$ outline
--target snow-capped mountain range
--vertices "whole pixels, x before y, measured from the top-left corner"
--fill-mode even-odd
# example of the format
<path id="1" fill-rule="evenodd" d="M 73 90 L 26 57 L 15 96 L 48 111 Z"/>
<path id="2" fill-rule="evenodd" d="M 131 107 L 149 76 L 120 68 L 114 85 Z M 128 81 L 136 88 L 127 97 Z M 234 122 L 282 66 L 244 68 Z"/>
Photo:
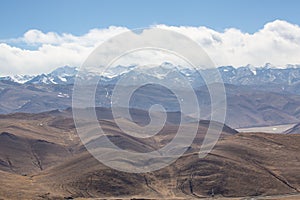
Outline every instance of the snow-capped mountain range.
<path id="1" fill-rule="evenodd" d="M 181 78 L 185 78 L 194 85 L 198 85 L 205 84 L 199 72 L 193 69 L 180 66 L 176 66 L 169 63 L 162 63 L 161 65 L 144 68 L 135 65 L 131 66 L 117 66 L 108 70 L 100 76 L 101 81 L 108 84 L 115 84 L 121 77 L 128 76 L 130 77 L 130 84 L 134 84 L 139 81 L 146 80 L 150 80 L 154 81 L 159 80 L 167 80 L 172 82 L 172 83 L 180 85 L 182 81 Z M 292 85 L 300 82 L 300 65 L 287 65 L 283 68 L 275 68 L 269 63 L 262 67 L 255 67 L 251 65 L 235 68 L 231 66 L 225 66 L 217 67 L 225 83 L 237 85 L 258 85 L 272 83 L 277 84 Z M 0 77 L 0 81 L 5 81 L 20 84 L 59 84 L 66 85 L 73 84 L 78 70 L 77 68 L 68 66 L 57 68 L 57 69 L 48 74 L 42 74 L 34 76 L 30 75 L 20 75 Z M 89 73 L 81 77 L 87 80 L 91 80 L 99 75 Z M 206 69 L 208 70 L 202 70 L 201 73 L 213 73 L 213 70 Z"/>
<path id="2" fill-rule="evenodd" d="M 77 68 L 68 66 L 64 66 L 64 67 L 57 68 L 57 69 L 48 74 L 42 74 L 34 76 L 30 75 L 18 75 L 1 77 L 0 76 L 0 80 L 14 82 L 14 83 L 25 84 L 73 84 L 74 82 L 75 77 L 78 72 Z"/>
<path id="3" fill-rule="evenodd" d="M 0 78 L 0 114 L 14 113 L 17 112 L 34 113 L 59 109 L 66 109 L 72 106 L 72 101 L 73 85 L 75 78 L 79 76 L 83 82 L 89 84 L 91 81 L 100 79 L 100 85 L 95 92 L 95 107 L 111 108 L 111 98 L 114 91 L 114 85 L 117 81 L 126 79 L 125 83 L 133 85 L 149 81 L 158 84 L 162 81 L 166 81 L 167 86 L 175 87 L 181 90 L 182 78 L 188 80 L 193 85 L 199 101 L 199 105 L 203 119 L 208 119 L 210 110 L 210 93 L 204 85 L 203 80 L 198 72 L 192 69 L 179 66 L 175 66 L 169 63 L 164 63 L 158 66 L 148 66 L 146 69 L 141 66 L 117 66 L 108 70 L 100 76 L 94 73 L 84 73 L 80 72 L 74 67 L 67 66 L 59 68 L 48 74 L 44 74 L 33 76 L 9 76 Z M 233 127 L 248 127 L 253 125 L 258 126 L 266 126 L 278 124 L 297 123 L 300 119 L 300 65 L 290 65 L 281 69 L 275 68 L 268 64 L 262 67 L 254 67 L 250 65 L 242 67 L 236 68 L 229 66 L 218 67 L 218 69 L 225 83 L 226 94 L 228 106 L 227 110 L 228 116 L 226 123 Z M 168 90 L 155 84 L 146 84 L 139 88 L 134 94 L 131 99 L 129 107 L 144 110 L 148 110 L 150 106 L 156 104 L 162 105 L 168 111 L 180 112 L 180 108 L 177 98 Z M 214 78 L 215 71 L 209 70 L 202 70 L 201 74 L 209 73 L 209 77 Z M 87 85 L 86 90 L 92 89 Z"/>

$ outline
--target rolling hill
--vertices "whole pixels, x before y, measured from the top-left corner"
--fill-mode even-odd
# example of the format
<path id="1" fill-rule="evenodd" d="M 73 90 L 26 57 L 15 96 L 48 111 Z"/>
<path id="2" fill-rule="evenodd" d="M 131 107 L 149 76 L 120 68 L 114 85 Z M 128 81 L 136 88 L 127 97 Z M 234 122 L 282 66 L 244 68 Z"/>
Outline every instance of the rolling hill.
<path id="1" fill-rule="evenodd" d="M 1 180 L 0 191 L 0 199 L 49 199 L 84 198 L 126 198 L 161 199 L 165 198 L 192 199 L 210 197 L 212 190 L 218 198 L 241 198 L 245 196 L 254 196 L 261 197 L 267 195 L 296 194 L 300 192 L 300 164 L 299 149 L 300 135 L 294 134 L 239 133 L 228 127 L 224 127 L 222 135 L 214 149 L 209 155 L 201 159 L 197 156 L 209 123 L 209 121 L 200 121 L 197 135 L 192 145 L 184 155 L 168 167 L 153 172 L 137 174 L 122 172 L 111 169 L 97 161 L 82 145 L 76 133 L 70 109 L 65 111 L 56 111 L 34 114 L 19 113 L 6 115 L 0 115 L 0 149 L 0 176 Z M 174 120 L 166 125 L 159 134 L 150 138 L 142 139 L 134 138 L 120 131 L 114 122 L 109 116 L 109 109 L 99 108 L 102 114 L 99 121 L 112 142 L 121 148 L 137 152 L 145 152 L 160 148 L 171 140 L 178 127 Z M 143 117 L 145 111 L 135 110 L 135 115 Z M 196 122 L 189 122 L 185 126 L 194 126 Z M 124 164 L 125 160 L 121 160 L 118 164 Z"/>

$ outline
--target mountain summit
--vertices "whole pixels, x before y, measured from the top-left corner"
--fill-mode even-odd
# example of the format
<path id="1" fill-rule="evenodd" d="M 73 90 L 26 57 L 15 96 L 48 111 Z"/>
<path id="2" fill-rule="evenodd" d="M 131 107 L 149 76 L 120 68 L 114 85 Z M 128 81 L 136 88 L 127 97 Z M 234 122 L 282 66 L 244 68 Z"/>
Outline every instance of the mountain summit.
<path id="1" fill-rule="evenodd" d="M 40 74 L 35 76 L 29 75 L 16 75 L 12 76 L 0 77 L 0 81 L 2 80 L 22 84 L 72 84 L 74 83 L 74 79 L 78 71 L 76 67 L 64 66 L 59 68 L 58 68 L 50 73 L 48 74 Z"/>
<path id="2" fill-rule="evenodd" d="M 121 78 L 125 76 L 130 76 L 134 80 L 146 79 L 155 81 L 163 79 L 172 83 L 176 83 L 175 78 L 179 76 L 187 79 L 193 85 L 199 86 L 205 84 L 200 73 L 211 73 L 211 69 L 204 69 L 199 73 L 193 69 L 181 66 L 174 65 L 171 63 L 162 63 L 161 65 L 148 67 L 134 65 L 130 66 L 117 66 L 104 71 L 101 77 L 95 74 L 89 74 L 85 77 L 89 77 L 91 76 L 100 78 L 102 82 L 109 84 L 116 83 Z M 300 83 L 300 65 L 287 65 L 283 68 L 275 68 L 268 62 L 264 67 L 255 67 L 251 65 L 248 65 L 236 68 L 229 66 L 222 66 L 217 68 L 223 79 L 224 83 L 238 85 L 250 85 L 273 84 L 280 84 L 288 86 Z M 78 70 L 76 67 L 64 66 L 57 69 L 48 74 L 42 74 L 34 76 L 26 75 L 20 75 L 0 77 L 0 81 L 6 81 L 21 84 L 60 84 L 64 85 L 73 84 Z"/>

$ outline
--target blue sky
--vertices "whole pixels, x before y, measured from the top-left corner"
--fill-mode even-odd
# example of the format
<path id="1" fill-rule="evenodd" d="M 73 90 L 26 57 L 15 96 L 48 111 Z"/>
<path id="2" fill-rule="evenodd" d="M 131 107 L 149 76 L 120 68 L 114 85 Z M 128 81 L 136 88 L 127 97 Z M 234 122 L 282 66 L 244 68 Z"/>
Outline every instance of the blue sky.
<path id="1" fill-rule="evenodd" d="M 250 64 L 258 67 L 263 66 L 267 63 L 272 63 L 274 67 L 283 67 L 289 64 L 300 64 L 300 0 L 190 0 L 186 1 L 166 0 L 133 0 L 129 1 L 121 0 L 21 0 L 0 0 L 0 76 L 15 74 L 32 74 L 47 73 L 58 67 L 66 65 L 80 67 L 89 54 L 101 43 L 115 35 L 131 29 L 152 26 L 165 28 L 169 30 L 176 31 L 189 37 L 199 44 L 206 52 L 217 66 L 230 65 L 235 67 L 244 66 Z M 141 57 L 140 62 L 144 61 L 146 57 Z"/>
<path id="2" fill-rule="evenodd" d="M 135 0 L 130 1 L 114 0 L 94 0 L 90 1 L 78 0 L 26 0 L 22 1 L 12 0 L 2 0 L 0 3 L 0 39 L 14 38 L 22 36 L 27 30 L 36 29 L 46 32 L 52 31 L 59 33 L 71 33 L 75 35 L 81 35 L 93 28 L 104 28 L 112 25 L 133 28 L 144 27 L 155 24 L 162 24 L 180 26 L 205 26 L 221 32 L 226 28 L 234 27 L 246 32 L 252 33 L 263 27 L 265 23 L 279 19 L 287 21 L 294 24 L 300 24 L 300 1 L 294 0 L 211 0 L 204 1 L 198 0 L 181 1 L 169 0 L 151 0 L 147 1 Z"/>

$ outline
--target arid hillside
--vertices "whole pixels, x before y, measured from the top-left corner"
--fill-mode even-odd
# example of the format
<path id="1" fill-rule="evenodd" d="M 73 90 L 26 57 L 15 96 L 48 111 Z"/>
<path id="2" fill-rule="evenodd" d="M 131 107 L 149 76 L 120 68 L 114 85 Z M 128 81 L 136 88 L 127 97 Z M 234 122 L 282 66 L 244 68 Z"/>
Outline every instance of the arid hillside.
<path id="1" fill-rule="evenodd" d="M 300 135 L 293 134 L 239 133 L 228 127 L 224 127 L 222 135 L 214 149 L 206 158 L 199 159 L 198 152 L 210 121 L 200 121 L 197 135 L 192 145 L 183 156 L 171 165 L 160 170 L 148 173 L 136 174 L 122 172 L 111 169 L 100 163 L 85 149 L 76 133 L 70 109 L 65 111 L 55 111 L 37 114 L 13 114 L 0 116 L 0 177 L 1 181 L 0 190 L 0 199 L 51 199 L 82 198 L 167 199 L 193 199 L 210 197 L 212 192 L 219 198 L 239 198 L 253 196 L 261 198 L 267 195 L 285 195 L 298 194 L 300 190 Z M 178 129 L 175 114 L 171 115 L 174 123 L 169 122 L 157 136 L 144 139 L 137 139 L 124 133 L 119 129 L 111 118 L 107 110 L 100 109 L 102 114 L 99 121 L 111 141 L 123 149 L 139 152 L 145 152 L 160 148 L 170 141 Z M 135 110 L 135 115 L 143 117 L 143 111 Z M 196 122 L 190 122 L 184 126 L 195 126 Z M 215 122 L 215 126 L 223 126 Z M 119 162 L 125 164 L 125 159 Z"/>

